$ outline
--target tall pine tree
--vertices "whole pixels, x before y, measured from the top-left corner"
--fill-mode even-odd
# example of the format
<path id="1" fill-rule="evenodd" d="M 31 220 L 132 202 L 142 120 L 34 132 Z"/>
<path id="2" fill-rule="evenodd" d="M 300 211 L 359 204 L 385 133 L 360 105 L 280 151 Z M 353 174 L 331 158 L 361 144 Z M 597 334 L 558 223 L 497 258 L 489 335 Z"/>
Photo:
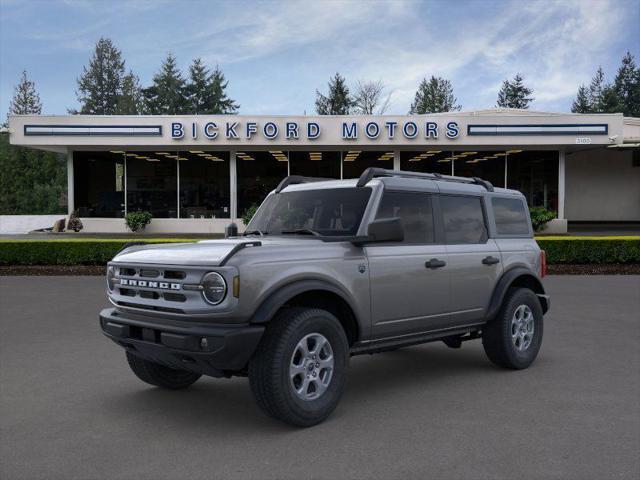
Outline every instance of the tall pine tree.
<path id="1" fill-rule="evenodd" d="M 355 102 L 351 97 L 345 79 L 337 72 L 334 77 L 329 80 L 329 90 L 326 97 L 316 89 L 316 110 L 319 115 L 345 115 L 350 114 Z"/>
<path id="2" fill-rule="evenodd" d="M 533 90 L 524 85 L 524 78 L 519 73 L 514 76 L 513 80 L 505 80 L 502 85 L 501 89 L 498 94 L 497 105 L 498 107 L 520 109 L 527 109 L 533 100 L 531 96 Z"/>
<path id="3" fill-rule="evenodd" d="M 225 79 L 224 75 L 217 65 L 215 69 L 211 74 L 200 58 L 194 60 L 189 68 L 189 80 L 185 88 L 189 111 L 193 114 L 232 114 L 237 113 L 239 106 L 231 99 L 227 97 L 226 90 L 228 83 Z"/>
<path id="4" fill-rule="evenodd" d="M 236 114 L 240 106 L 233 100 L 227 96 L 226 91 L 228 84 L 222 71 L 216 66 L 208 82 L 209 99 L 209 104 L 207 113 L 218 114 Z"/>
<path id="5" fill-rule="evenodd" d="M 42 104 L 39 96 L 36 90 L 34 82 L 28 79 L 26 70 L 23 70 L 19 83 L 14 90 L 14 95 L 10 103 L 9 109 L 9 113 L 18 115 L 33 114 L 41 114 L 42 108 Z"/>
<path id="6" fill-rule="evenodd" d="M 143 91 L 148 112 L 152 114 L 163 114 L 170 115 L 188 113 L 189 109 L 186 88 L 186 83 L 177 65 L 175 58 L 170 52 L 163 62 L 160 70 L 153 78 L 153 85 Z"/>
<path id="7" fill-rule="evenodd" d="M 449 80 L 439 77 L 432 76 L 429 80 L 425 78 L 421 81 L 410 109 L 409 114 L 422 114 L 443 112 L 458 111 L 461 107 L 457 104 L 457 100 L 453 93 L 453 87 Z"/>
<path id="8" fill-rule="evenodd" d="M 591 106 L 589 92 L 587 88 L 583 85 L 581 85 L 578 90 L 576 98 L 572 103 L 571 112 L 576 113 L 591 113 Z"/>
<path id="9" fill-rule="evenodd" d="M 126 115 L 137 115 L 145 113 L 144 108 L 144 99 L 142 93 L 142 91 L 138 77 L 130 71 L 122 80 L 121 91 L 117 101 L 116 108 L 117 114 Z"/>
<path id="10" fill-rule="evenodd" d="M 43 214 L 64 213 L 66 209 L 66 158 L 59 154 L 10 145 L 8 135 L 0 135 L 0 214 Z M 23 72 L 19 83 L 16 87 L 9 109 L 9 114 L 41 114 L 42 106 L 34 83 L 28 80 L 26 72 Z"/>
<path id="11" fill-rule="evenodd" d="M 125 73 L 125 62 L 120 51 L 109 38 L 100 38 L 96 45 L 95 50 L 88 67 L 83 67 L 83 73 L 77 81 L 78 85 L 77 98 L 81 105 L 79 113 L 85 114 L 110 115 L 118 113 L 117 103 L 122 91 L 122 84 Z"/>
<path id="12" fill-rule="evenodd" d="M 633 55 L 629 52 L 623 57 L 621 65 L 618 70 L 613 86 L 622 112 L 627 116 L 640 117 L 640 70 L 636 65 Z"/>

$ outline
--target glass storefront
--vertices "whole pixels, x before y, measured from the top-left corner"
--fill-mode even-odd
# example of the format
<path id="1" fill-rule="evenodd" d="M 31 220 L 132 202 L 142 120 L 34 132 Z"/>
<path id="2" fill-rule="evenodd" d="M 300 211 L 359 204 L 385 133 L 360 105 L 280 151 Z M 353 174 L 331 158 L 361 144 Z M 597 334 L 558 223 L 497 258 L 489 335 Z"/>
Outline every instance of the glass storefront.
<path id="1" fill-rule="evenodd" d="M 177 160 L 164 155 L 160 155 L 155 152 L 126 152 L 127 194 L 127 211 L 149 211 L 154 218 L 177 218 Z"/>
<path id="2" fill-rule="evenodd" d="M 230 218 L 230 201 L 229 152 L 190 151 L 179 153 L 178 164 L 180 207 L 180 218 Z"/>
<path id="3" fill-rule="evenodd" d="M 401 170 L 425 173 L 437 173 L 445 175 L 452 175 L 453 152 L 433 149 L 418 151 L 404 151 L 400 153 L 401 165 Z"/>
<path id="4" fill-rule="evenodd" d="M 238 217 L 242 217 L 246 210 L 253 205 L 259 205 L 270 191 L 274 189 L 282 179 L 288 175 L 289 168 L 287 154 L 281 151 L 258 151 L 254 152 L 237 152 L 236 157 L 238 200 Z"/>
<path id="5" fill-rule="evenodd" d="M 341 171 L 340 163 L 341 161 L 341 152 L 337 151 L 319 151 L 311 152 L 289 151 L 290 171 L 290 175 L 300 175 L 310 177 L 333 178 L 340 179 Z"/>
<path id="6" fill-rule="evenodd" d="M 103 152 L 74 152 L 74 181 L 75 207 L 78 211 L 80 216 L 91 218 L 95 217 L 110 218 L 124 217 L 125 209 L 125 172 L 123 151 L 119 153 Z"/>
<path id="7" fill-rule="evenodd" d="M 107 152 L 74 152 L 74 178 L 75 206 L 83 217 L 123 217 L 126 211 L 147 210 L 156 218 L 210 219 L 231 217 L 230 153 L 197 150 L 183 151 L 114 151 Z M 554 211 L 558 206 L 558 151 L 488 150 L 444 150 L 426 149 L 400 152 L 400 169 L 407 171 L 429 172 L 451 175 L 484 178 L 497 187 L 507 187 L 523 192 L 531 206 L 544 206 Z M 328 178 L 358 178 L 367 167 L 394 168 L 393 150 L 370 151 L 353 149 L 344 151 L 241 151 L 236 153 L 237 189 L 237 214 L 240 218 L 249 207 L 260 204 L 287 174 Z"/>
<path id="8" fill-rule="evenodd" d="M 558 151 L 518 151 L 507 156 L 507 188 L 519 190 L 526 196 L 529 206 L 541 206 L 554 211 L 558 211 L 558 178 L 559 156 Z"/>
<path id="9" fill-rule="evenodd" d="M 352 150 L 343 153 L 343 178 L 347 179 L 352 178 L 357 178 L 361 175 L 363 171 L 370 167 L 375 167 L 389 169 L 393 169 L 393 151 L 366 151 Z"/>
<path id="10" fill-rule="evenodd" d="M 470 150 L 466 151 L 459 151 L 453 152 L 454 165 L 453 169 L 456 176 L 467 177 L 477 177 L 488 181 L 497 187 L 503 187 L 505 184 L 505 158 L 507 154 L 505 151 L 477 151 Z"/>

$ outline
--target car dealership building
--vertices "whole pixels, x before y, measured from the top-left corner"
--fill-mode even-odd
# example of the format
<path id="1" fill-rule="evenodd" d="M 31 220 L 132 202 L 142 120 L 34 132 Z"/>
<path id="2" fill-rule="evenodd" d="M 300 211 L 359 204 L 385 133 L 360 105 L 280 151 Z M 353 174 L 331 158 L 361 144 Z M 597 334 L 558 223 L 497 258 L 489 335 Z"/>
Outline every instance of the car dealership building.
<path id="1" fill-rule="evenodd" d="M 148 232 L 204 233 L 221 232 L 231 220 L 237 221 L 249 207 L 260 202 L 287 174 L 331 178 L 356 178 L 369 166 L 483 178 L 496 186 L 521 190 L 531 206 L 543 206 L 558 213 L 558 219 L 550 223 L 549 232 L 567 232 L 567 223 L 640 223 L 640 119 L 616 114 L 563 114 L 521 110 L 495 109 L 478 111 L 406 116 L 225 116 L 207 115 L 185 116 L 11 116 L 9 121 L 10 143 L 67 154 L 69 212 L 77 209 L 87 232 L 126 232 L 122 218 L 128 211 L 147 210 L 154 216 Z"/>

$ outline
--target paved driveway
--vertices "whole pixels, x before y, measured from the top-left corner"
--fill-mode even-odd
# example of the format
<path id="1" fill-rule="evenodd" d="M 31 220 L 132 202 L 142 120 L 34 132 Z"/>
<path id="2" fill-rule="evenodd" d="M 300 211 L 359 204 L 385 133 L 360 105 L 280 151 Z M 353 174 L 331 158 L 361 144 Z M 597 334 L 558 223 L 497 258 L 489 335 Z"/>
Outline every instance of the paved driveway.
<path id="1" fill-rule="evenodd" d="M 336 412 L 326 423 L 307 430 L 292 429 L 264 417 L 254 404 L 246 379 L 219 380 L 202 379 L 186 392 L 167 392 L 140 383 L 127 368 L 122 350 L 100 335 L 96 312 L 105 305 L 102 277 L 0 277 L 0 479 L 61 479 L 320 478 L 372 478 L 569 479 L 640 478 L 640 277 L 564 277 L 550 277 L 545 281 L 554 301 L 545 326 L 545 338 L 538 361 L 527 371 L 513 372 L 494 368 L 485 357 L 479 342 L 470 342 L 453 351 L 438 343 L 353 359 L 348 388 Z"/>

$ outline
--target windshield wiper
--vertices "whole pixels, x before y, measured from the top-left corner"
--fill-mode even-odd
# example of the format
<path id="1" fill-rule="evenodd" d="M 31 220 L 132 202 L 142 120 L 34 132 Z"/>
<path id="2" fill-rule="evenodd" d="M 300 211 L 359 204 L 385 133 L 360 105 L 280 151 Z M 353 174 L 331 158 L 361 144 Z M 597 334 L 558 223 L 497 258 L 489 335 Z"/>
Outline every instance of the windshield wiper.
<path id="1" fill-rule="evenodd" d="M 299 228 L 301 229 L 284 230 L 279 233 L 283 234 L 287 234 L 306 235 L 321 236 L 321 234 L 311 229 L 305 228 Z"/>
<path id="2" fill-rule="evenodd" d="M 248 230 L 250 231 L 245 231 L 243 234 L 243 236 L 254 235 L 263 236 L 268 234 L 268 232 L 264 232 L 260 230 Z"/>

